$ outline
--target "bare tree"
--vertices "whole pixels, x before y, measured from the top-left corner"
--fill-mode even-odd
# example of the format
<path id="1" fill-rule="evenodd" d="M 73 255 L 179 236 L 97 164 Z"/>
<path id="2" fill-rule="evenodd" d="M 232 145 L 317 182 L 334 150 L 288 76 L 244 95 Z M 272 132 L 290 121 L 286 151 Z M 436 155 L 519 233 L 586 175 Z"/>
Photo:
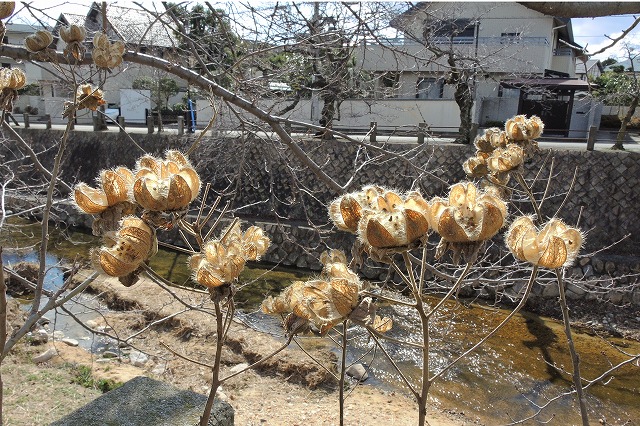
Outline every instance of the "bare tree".
<path id="1" fill-rule="evenodd" d="M 344 423 L 345 375 L 350 323 L 363 327 L 375 347 L 395 368 L 417 402 L 419 425 L 425 424 L 430 386 L 493 336 L 523 308 L 542 269 L 549 269 L 544 279 L 557 286 L 573 365 L 571 377 L 583 424 L 589 423 L 583 391 L 613 373 L 612 367 L 585 386 L 572 340 L 564 288 L 563 266 L 573 263 L 581 246 L 582 233 L 556 218 L 557 212 L 547 212 L 552 171 L 544 188 L 536 193 L 539 174 L 526 171 L 524 161 L 537 155 L 535 139 L 543 132 L 540 120 L 517 117 L 506 123 L 505 130 L 493 129 L 476 140 L 477 153 L 463 165 L 469 179 L 451 186 L 448 196 L 425 199 L 419 192 L 421 180 L 433 179 L 446 188 L 450 182 L 438 177 L 418 160 L 414 148 L 397 151 L 374 145 L 330 129 L 341 100 L 342 81 L 349 72 L 351 48 L 359 39 L 329 28 L 329 15 L 321 26 L 315 9 L 298 32 L 286 27 L 293 22 L 273 19 L 283 8 L 228 4 L 229 16 L 242 32 L 250 28 L 248 47 L 223 68 L 207 66 L 209 50 L 183 31 L 179 49 L 189 57 L 183 63 L 130 49 L 113 59 L 163 70 L 202 90 L 215 110 L 223 109 L 239 133 L 226 133 L 239 144 L 252 143 L 262 152 L 267 177 L 271 166 L 283 166 L 292 182 L 289 194 L 275 193 L 289 209 L 311 201 L 329 207 L 335 227 L 360 236 L 350 259 L 336 252 L 322 256 L 324 268 L 321 278 L 294 285 L 281 298 L 268 299 L 265 312 L 283 314 L 288 335 L 285 343 L 270 355 L 278 354 L 302 332 L 332 333 L 341 348 L 339 419 Z M 103 92 L 87 84 L 81 70 L 98 58 L 95 48 L 80 55 L 83 39 L 69 39 L 67 53 L 45 49 L 34 52 L 19 46 L 2 45 L 0 54 L 16 59 L 52 64 L 66 74 L 75 94 L 66 107 L 67 128 L 52 161 L 43 167 L 32 147 L 3 121 L 3 127 L 24 161 L 34 166 L 46 195 L 43 210 L 38 278 L 31 286 L 35 294 L 26 323 L 10 336 L 0 336 L 5 343 L 0 361 L 45 312 L 59 307 L 87 287 L 89 279 L 73 290 L 69 284 L 49 295 L 43 285 L 48 238 L 48 223 L 57 195 L 73 193 L 77 203 L 93 216 L 96 233 L 107 238 L 93 257 L 104 273 L 116 277 L 125 285 L 133 285 L 140 274 L 146 274 L 185 311 L 199 312 L 214 322 L 216 339 L 210 350 L 213 362 L 188 357 L 169 347 L 173 354 L 208 369 L 212 378 L 209 396 L 200 424 L 206 426 L 218 386 L 236 375 L 220 376 L 221 352 L 235 313 L 234 293 L 239 270 L 266 250 L 264 237 L 259 230 L 242 231 L 235 219 L 221 231 L 222 218 L 229 210 L 219 197 L 209 197 L 211 190 L 187 158 L 206 152 L 229 150 L 222 158 L 234 172 L 215 170 L 225 181 L 221 192 L 229 196 L 251 189 L 244 166 L 224 140 L 217 145 L 204 134 L 218 122 L 215 114 L 203 132 L 182 152 L 168 151 L 163 159 L 141 151 L 135 170 L 114 169 L 100 174 L 103 187 L 73 186 L 60 177 L 74 115 L 80 109 L 95 109 L 104 103 Z M 433 318 L 449 300 L 454 300 L 465 283 L 496 284 L 489 271 L 506 278 L 518 272 L 525 278 L 523 288 L 515 294 L 516 306 L 504 321 L 465 347 L 444 365 L 435 366 L 429 353 Z M 251 63 L 268 60 L 273 53 L 292 53 L 311 67 L 314 76 L 322 78 L 320 94 L 325 103 L 325 126 L 291 120 L 274 113 L 274 101 L 263 98 L 265 86 L 255 82 L 265 76 L 254 74 Z M 461 111 L 461 133 L 465 143 L 470 143 L 470 113 L 475 81 L 484 63 L 496 53 L 487 53 L 480 62 L 478 52 L 464 53 L 456 42 L 470 30 L 477 31 L 474 23 L 437 19 L 426 33 L 415 33 L 430 56 L 413 56 L 443 65 Z M 410 308 L 419 318 L 419 338 L 393 342 L 421 351 L 421 376 L 413 383 L 386 349 L 388 322 L 376 316 L 374 298 Z M 192 303 L 145 263 L 153 256 L 156 239 L 172 227 L 180 230 L 185 247 L 177 248 L 189 254 L 194 280 L 202 286 L 187 290 L 200 299 Z M 346 176 L 332 169 L 330 145 L 313 145 L 288 130 L 290 124 L 338 135 L 354 149 L 352 168 Z M 362 188 L 362 170 L 370 165 L 405 165 L 408 184 L 402 191 L 385 190 L 372 181 Z M 391 290 L 391 282 L 379 282 L 369 288 L 356 272 L 365 258 L 399 278 L 409 300 Z M 506 255 L 498 260 L 486 258 L 484 248 L 507 222 L 507 202 L 520 216 L 511 227 L 506 242 L 517 261 Z M 344 7 L 355 28 L 376 40 L 377 32 L 350 4 Z M 167 10 L 150 14 L 172 32 L 184 30 L 180 17 Z M 128 343 L 147 330 L 124 335 L 104 333 Z M 271 82 L 288 74 L 272 75 L 278 68 L 261 63 Z M 300 179 L 299 169 L 312 172 L 316 179 L 311 182 Z M 445 296 L 434 302 L 423 299 L 426 292 Z M 15 183 L 13 174 L 7 172 L 2 187 Z M 429 241 L 430 228 L 440 236 L 439 242 Z M 638 361 L 638 354 L 628 354 L 626 364 Z M 187 64 L 192 58 L 201 66 L 193 71 Z M 163 323 L 178 314 L 170 313 L 156 320 Z M 439 276 L 439 281 L 427 279 L 427 273 Z M 214 19 L 221 16 L 208 4 Z M 287 213 L 274 211 L 279 220 Z M 294 5 L 302 16 L 303 6 Z"/>

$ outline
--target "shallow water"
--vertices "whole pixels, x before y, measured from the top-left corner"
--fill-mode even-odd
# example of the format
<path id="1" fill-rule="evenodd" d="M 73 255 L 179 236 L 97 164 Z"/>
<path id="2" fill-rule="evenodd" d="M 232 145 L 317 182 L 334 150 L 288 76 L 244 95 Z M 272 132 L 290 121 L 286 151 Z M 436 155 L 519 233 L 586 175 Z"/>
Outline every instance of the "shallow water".
<path id="1" fill-rule="evenodd" d="M 562 324 L 554 320 L 525 313 L 516 316 L 486 344 L 444 375 L 431 389 L 432 403 L 455 408 L 472 418 L 478 417 L 487 425 L 502 424 L 534 414 L 533 403 L 542 404 L 570 389 L 572 385 L 567 374 L 559 374 L 558 368 L 570 372 L 572 368 Z M 432 375 L 478 340 L 507 315 L 509 311 L 451 303 L 431 321 L 430 367 Z M 637 363 L 618 370 L 605 386 L 598 384 L 587 390 L 592 424 L 606 418 L 607 424 L 638 424 L 640 417 L 640 370 Z M 260 328 L 276 334 L 280 332 L 278 321 L 254 312 L 266 295 L 276 293 L 293 280 L 304 279 L 306 272 L 247 268 L 242 274 L 236 299 L 239 308 L 249 314 L 248 320 L 260 323 Z M 582 376 L 590 379 L 595 378 L 608 368 L 626 359 L 620 350 L 633 354 L 640 353 L 640 343 L 618 339 L 609 339 L 610 344 L 597 337 L 574 332 L 576 347 L 581 357 Z M 87 259 L 88 248 L 99 243 L 98 238 L 79 232 L 67 233 L 53 230 L 50 235 L 51 249 L 47 262 L 53 265 L 60 259 Z M 0 233 L 0 243 L 6 247 L 3 257 L 5 263 L 21 259 L 36 260 L 34 241 L 39 241 L 39 226 L 21 222 L 20 233 Z M 418 341 L 419 321 L 413 311 L 401 306 L 383 306 L 380 313 L 393 317 L 394 327 L 388 334 L 400 339 Z M 189 273 L 186 265 L 187 255 L 162 249 L 151 261 L 152 268 L 164 272 L 164 277 L 180 284 L 188 283 Z M 538 419 L 554 425 L 581 424 L 574 395 L 570 395 L 553 402 Z M 371 379 L 367 382 L 391 389 L 404 388 L 400 378 L 379 351 L 374 358 L 367 356 L 359 361 L 369 365 Z M 385 347 L 410 381 L 416 383 L 421 376 L 419 351 L 386 342 Z M 357 359 L 372 346 L 365 337 L 357 337 L 358 328 L 349 331 L 353 338 L 349 359 Z M 52 268 L 47 277 L 50 290 L 61 284 L 62 277 L 59 269 Z M 59 316 L 56 327 L 64 327 L 66 334 L 75 329 L 73 323 Z M 84 347 L 97 346 L 105 342 L 85 340 Z M 73 309 L 84 315 L 83 305 L 75 305 Z M 96 301 L 87 296 L 85 302 L 96 306 Z M 435 304 L 437 299 L 427 299 L 428 303 Z M 540 424 L 532 421 L 525 424 Z"/>

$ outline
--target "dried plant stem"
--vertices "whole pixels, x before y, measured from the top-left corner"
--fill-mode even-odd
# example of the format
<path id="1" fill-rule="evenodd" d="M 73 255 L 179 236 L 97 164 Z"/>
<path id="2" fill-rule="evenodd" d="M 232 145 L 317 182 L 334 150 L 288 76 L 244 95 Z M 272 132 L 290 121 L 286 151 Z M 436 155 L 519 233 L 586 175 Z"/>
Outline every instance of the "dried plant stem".
<path id="1" fill-rule="evenodd" d="M 343 321 L 343 329 L 341 343 L 341 365 L 339 379 L 339 418 L 340 426 L 344 426 L 344 400 L 345 398 L 344 393 L 346 370 L 346 357 L 348 340 L 347 335 L 347 326 L 348 320 Z"/>
<path id="2" fill-rule="evenodd" d="M 222 383 L 240 374 L 244 373 L 244 372 L 253 368 L 271 358 L 276 355 L 289 346 L 293 338 L 293 335 L 290 335 L 285 343 L 273 352 L 267 355 L 259 360 L 244 368 L 219 380 Z"/>
<path id="3" fill-rule="evenodd" d="M 55 158 L 48 189 L 46 203 L 43 212 L 41 230 L 41 244 L 39 252 L 39 266 L 38 277 L 29 316 L 34 318 L 38 313 L 42 297 L 42 293 L 44 285 L 44 280 L 46 269 L 46 256 L 48 247 L 49 235 L 48 222 L 51 212 L 53 202 L 53 198 L 55 189 L 62 163 L 62 158 L 67 144 L 72 122 L 69 118 L 67 126 L 59 145 Z"/>
<path id="4" fill-rule="evenodd" d="M 517 172 L 513 174 L 520 185 L 527 194 L 536 213 L 537 218 L 536 222 L 541 223 L 544 219 L 542 215 L 538 204 L 531 189 L 527 184 L 524 178 L 521 173 Z"/>
<path id="5" fill-rule="evenodd" d="M 329 374 L 337 381 L 339 380 L 335 373 L 328 368 L 323 364 L 300 344 L 296 338 L 295 340 L 295 335 L 293 335 L 293 340 L 301 351 L 304 353 L 319 366 Z"/>
<path id="6" fill-rule="evenodd" d="M 585 395 L 583 391 L 582 382 L 580 371 L 580 358 L 575 348 L 570 325 L 569 312 L 566 301 L 566 297 L 562 275 L 563 275 L 563 269 L 556 269 L 555 272 L 557 277 L 559 292 L 559 299 L 563 317 L 564 328 L 571 357 L 573 369 L 573 380 L 580 410 L 583 426 L 588 426 L 589 424 Z"/>
<path id="7" fill-rule="evenodd" d="M 420 318 L 423 338 L 422 342 L 422 367 L 421 390 L 417 397 L 418 411 L 418 426 L 426 425 L 426 407 L 428 395 L 431 383 L 429 379 L 429 349 L 430 345 L 429 336 L 429 320 L 428 309 L 423 302 L 420 290 L 420 286 L 416 283 L 411 261 L 408 252 L 403 252 L 403 258 L 407 272 L 411 290 L 413 294 L 416 304 L 415 308 Z"/>
<path id="8" fill-rule="evenodd" d="M 472 266 L 472 262 L 468 262 L 465 267 L 461 274 L 458 278 L 456 282 L 445 296 L 439 300 L 435 307 L 433 307 L 427 315 L 427 318 L 431 316 L 441 308 L 444 303 L 449 300 L 454 293 L 456 293 L 464 279 L 470 271 Z"/>
<path id="9" fill-rule="evenodd" d="M 221 384 L 219 376 L 220 371 L 222 350 L 225 338 L 225 334 L 226 327 L 224 323 L 223 313 L 221 307 L 221 302 L 218 300 L 214 300 L 216 323 L 217 340 L 216 343 L 216 351 L 213 365 L 211 369 L 212 375 L 212 381 L 209 394 L 205 406 L 203 413 L 200 419 L 200 426 L 207 426 L 210 418 L 217 390 Z M 228 303 L 234 303 L 230 298 Z"/>
<path id="10" fill-rule="evenodd" d="M 377 333 L 371 333 L 372 330 L 371 328 L 367 328 L 370 333 L 371 337 L 380 349 L 387 359 L 392 366 L 399 375 L 401 379 L 405 384 L 413 395 L 417 398 L 420 397 L 418 393 L 399 367 L 396 363 L 394 359 L 393 359 L 382 345 L 378 339 L 377 336 L 379 337 Z"/>
<path id="11" fill-rule="evenodd" d="M 4 348 L 7 337 L 7 305 L 6 290 L 7 288 L 4 279 L 4 269 L 1 267 L 2 263 L 2 246 L 0 246 L 0 354 L 4 353 Z M 2 380 L 2 375 L 0 369 L 0 425 L 4 425 L 3 418 L 3 394 L 4 384 Z M 1 364 L 2 359 L 0 359 Z"/>

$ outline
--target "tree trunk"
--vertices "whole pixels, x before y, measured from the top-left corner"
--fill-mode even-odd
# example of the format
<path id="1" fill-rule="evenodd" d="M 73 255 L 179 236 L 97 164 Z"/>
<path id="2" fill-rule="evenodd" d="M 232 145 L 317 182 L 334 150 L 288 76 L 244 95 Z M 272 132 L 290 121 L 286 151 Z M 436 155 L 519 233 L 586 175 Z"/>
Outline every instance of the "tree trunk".
<path id="1" fill-rule="evenodd" d="M 336 109 L 336 97 L 333 93 L 329 93 L 322 96 L 323 100 L 323 106 L 321 114 L 320 124 L 327 128 L 327 130 L 332 128 L 333 121 L 335 117 Z M 329 131 L 325 131 L 322 136 L 322 139 L 333 139 L 333 134 Z"/>
<path id="2" fill-rule="evenodd" d="M 460 120 L 459 135 L 456 139 L 456 143 L 469 144 L 473 141 L 471 139 L 472 116 L 473 99 L 470 92 L 471 88 L 466 82 L 458 82 L 456 85 L 456 89 L 454 95 L 455 100 L 460 110 Z"/>
<path id="3" fill-rule="evenodd" d="M 639 95 L 634 96 L 627 112 L 621 123 L 621 125 L 615 143 L 611 149 L 616 150 L 624 150 L 624 146 L 623 144 L 626 134 L 627 126 L 634 114 L 639 102 L 640 98 L 640 93 Z"/>

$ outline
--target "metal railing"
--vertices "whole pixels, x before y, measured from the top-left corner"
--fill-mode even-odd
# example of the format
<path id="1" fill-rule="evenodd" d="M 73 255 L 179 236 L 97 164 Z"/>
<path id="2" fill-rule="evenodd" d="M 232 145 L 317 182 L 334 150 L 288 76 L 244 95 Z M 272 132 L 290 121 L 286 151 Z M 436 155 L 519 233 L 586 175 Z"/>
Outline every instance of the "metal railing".
<path id="1" fill-rule="evenodd" d="M 365 46 L 372 46 L 381 45 L 386 47 L 413 46 L 420 46 L 427 43 L 440 44 L 447 44 L 451 43 L 456 45 L 473 44 L 476 42 L 476 37 L 433 37 L 424 42 L 419 41 L 407 38 L 379 38 L 375 40 L 365 39 L 361 44 Z M 498 36 L 496 37 L 478 37 L 477 41 L 479 45 L 508 45 L 512 44 L 525 45 L 550 45 L 548 37 L 530 37 Z M 565 49 L 560 47 L 558 50 Z"/>

